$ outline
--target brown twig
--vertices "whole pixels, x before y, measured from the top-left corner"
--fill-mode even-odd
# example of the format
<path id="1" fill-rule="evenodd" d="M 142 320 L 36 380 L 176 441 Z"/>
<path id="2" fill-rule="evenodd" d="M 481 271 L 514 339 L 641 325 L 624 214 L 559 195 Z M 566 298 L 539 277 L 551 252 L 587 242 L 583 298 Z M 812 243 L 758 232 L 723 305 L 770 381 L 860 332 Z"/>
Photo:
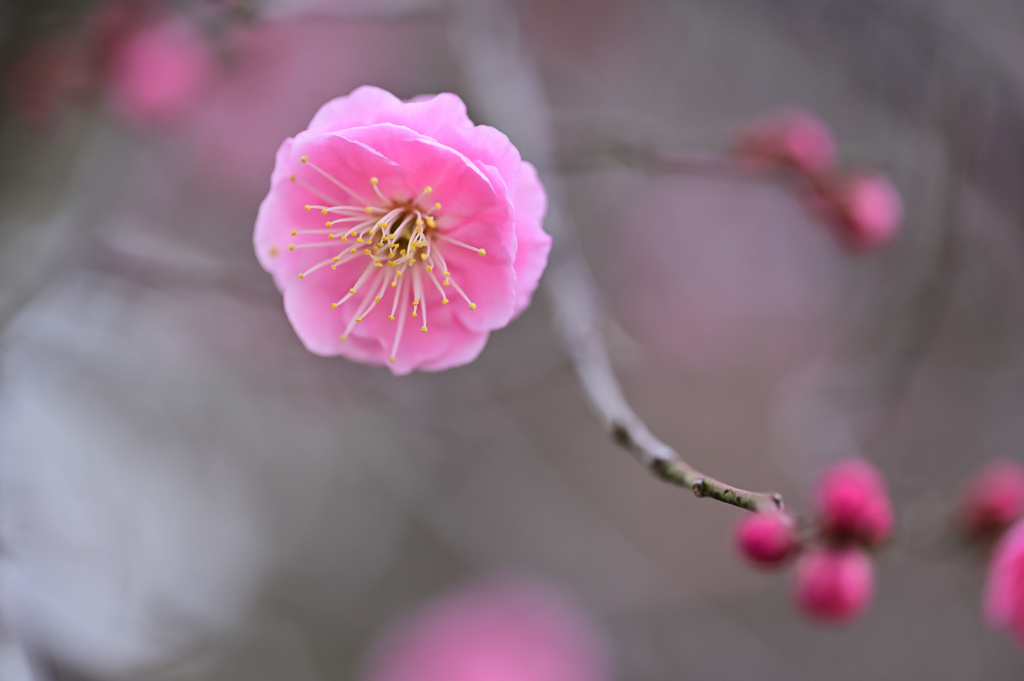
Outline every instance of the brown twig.
<path id="1" fill-rule="evenodd" d="M 699 497 L 707 497 L 757 512 L 783 507 L 781 495 L 743 490 L 702 474 L 684 461 L 675 450 L 654 436 L 626 400 L 613 369 L 601 328 L 601 316 L 594 285 L 563 203 L 561 185 L 555 169 L 550 118 L 545 97 L 536 75 L 521 49 L 514 14 L 506 0 L 452 0 L 456 13 L 453 43 L 461 55 L 476 106 L 492 124 L 505 132 L 518 146 L 525 157 L 535 163 L 547 190 L 549 202 L 545 226 L 555 241 L 544 283 L 554 311 L 555 326 L 586 393 L 610 436 L 661 480 L 690 489 Z"/>

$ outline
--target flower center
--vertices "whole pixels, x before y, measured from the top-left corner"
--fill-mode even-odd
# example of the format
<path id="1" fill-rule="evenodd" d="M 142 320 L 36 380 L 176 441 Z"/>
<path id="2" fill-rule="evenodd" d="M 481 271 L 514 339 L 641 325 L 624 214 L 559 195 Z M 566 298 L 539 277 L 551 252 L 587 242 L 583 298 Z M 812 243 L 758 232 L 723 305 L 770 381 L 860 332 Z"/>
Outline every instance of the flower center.
<path id="1" fill-rule="evenodd" d="M 344 343 L 355 326 L 391 297 L 389 320 L 398 322 L 388 361 L 395 363 L 407 314 L 422 318 L 421 332 L 428 333 L 426 293 L 432 285 L 440 294 L 442 306 L 449 303 L 445 287 L 453 288 L 473 311 L 477 307 L 455 280 L 444 257 L 444 251 L 452 247 L 469 249 L 484 257 L 485 250 L 452 238 L 437 221 L 443 204 L 426 200 L 434 193 L 429 185 L 413 200 L 396 200 L 381 189 L 378 177 L 368 179 L 377 199 L 369 205 L 354 205 L 337 199 L 305 182 L 294 173 L 290 178 L 324 201 L 323 205 L 305 205 L 305 211 L 318 211 L 325 220 L 323 229 L 291 230 L 291 236 L 314 235 L 327 240 L 289 244 L 289 251 L 306 248 L 327 249 L 332 254 L 298 275 L 301 280 L 320 270 L 321 276 L 343 264 L 361 260 L 366 264 L 354 281 L 339 282 L 339 289 L 348 291 L 330 306 L 334 310 L 354 300 L 346 309 L 351 315 L 339 340 Z M 361 196 L 304 156 L 300 160 L 358 202 Z M 277 248 L 272 247 L 271 254 L 276 255 Z"/>

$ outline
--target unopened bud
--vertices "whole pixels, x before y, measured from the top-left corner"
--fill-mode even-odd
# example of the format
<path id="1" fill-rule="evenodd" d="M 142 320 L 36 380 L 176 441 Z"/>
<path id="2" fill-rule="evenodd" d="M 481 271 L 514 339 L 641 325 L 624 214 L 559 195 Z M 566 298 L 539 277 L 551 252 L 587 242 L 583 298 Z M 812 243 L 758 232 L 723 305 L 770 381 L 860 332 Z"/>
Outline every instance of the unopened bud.
<path id="1" fill-rule="evenodd" d="M 1004 530 L 1015 522 L 1021 515 L 1024 510 L 1024 467 L 1019 462 L 1007 459 L 999 459 L 989 463 L 970 480 L 963 493 L 959 510 L 959 523 L 966 533 L 977 535 L 990 534 Z"/>
<path id="2" fill-rule="evenodd" d="M 771 511 L 771 512 L 747 514 L 740 522 L 736 529 L 735 537 L 737 546 L 741 553 L 752 562 L 760 566 L 769 567 L 778 565 L 788 558 L 796 551 L 798 544 L 794 522 L 792 518 L 782 513 Z"/>
<path id="3" fill-rule="evenodd" d="M 879 544 L 889 537 L 893 523 L 893 513 L 885 481 L 876 468 L 863 459 L 846 459 L 835 464 L 825 471 L 819 482 L 817 490 L 817 504 L 821 528 L 831 539 L 842 541 L 855 540 L 870 546 Z"/>
<path id="4" fill-rule="evenodd" d="M 803 612 L 814 619 L 836 623 L 849 621 L 858 617 L 864 612 L 874 593 L 874 572 L 869 558 L 863 550 L 856 547 L 836 548 L 816 547 L 803 554 L 798 561 L 796 567 L 795 597 L 798 605 Z"/>
<path id="5" fill-rule="evenodd" d="M 832 171 L 835 165 L 835 145 L 832 134 L 826 124 L 814 114 L 806 111 L 796 110 L 777 114 L 752 124 L 741 134 L 737 147 L 737 154 L 759 160 L 787 165 L 806 175 L 816 175 Z"/>

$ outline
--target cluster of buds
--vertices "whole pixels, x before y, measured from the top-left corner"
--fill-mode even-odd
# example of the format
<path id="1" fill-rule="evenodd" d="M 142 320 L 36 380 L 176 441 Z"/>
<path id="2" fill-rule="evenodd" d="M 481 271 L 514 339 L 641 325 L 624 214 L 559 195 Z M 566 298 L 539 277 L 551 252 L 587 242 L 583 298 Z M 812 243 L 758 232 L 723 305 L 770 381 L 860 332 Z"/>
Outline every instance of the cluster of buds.
<path id="1" fill-rule="evenodd" d="M 740 552 L 759 567 L 780 567 L 796 556 L 795 599 L 801 610 L 815 619 L 830 622 L 845 622 L 856 618 L 864 612 L 874 592 L 874 572 L 869 553 L 887 540 L 893 528 L 893 512 L 885 480 L 872 465 L 861 459 L 850 459 L 836 463 L 824 472 L 817 486 L 815 530 L 807 533 L 808 538 L 801 543 L 796 521 L 782 512 L 772 511 L 746 516 L 738 526 L 736 537 Z"/>
<path id="2" fill-rule="evenodd" d="M 100 97 L 106 100 L 113 114 L 120 120 L 135 127 L 161 126 L 173 123 L 193 108 L 206 92 L 218 73 L 219 59 L 213 44 L 195 19 L 174 13 L 170 5 L 162 0 L 107 0 L 97 6 L 77 31 L 66 30 L 28 43 L 3 72 L 0 87 L 13 113 L 25 123 L 41 129 L 54 123 L 75 104 Z"/>
<path id="3" fill-rule="evenodd" d="M 902 216 L 902 203 L 898 193 L 885 175 L 871 171 L 852 171 L 842 168 L 837 160 L 835 141 L 828 127 L 815 115 L 804 111 L 790 111 L 755 122 L 740 135 L 734 152 L 743 159 L 753 161 L 768 170 L 779 170 L 795 180 L 799 185 L 808 209 L 830 227 L 838 241 L 853 252 L 873 252 L 887 245 L 896 236 Z"/>

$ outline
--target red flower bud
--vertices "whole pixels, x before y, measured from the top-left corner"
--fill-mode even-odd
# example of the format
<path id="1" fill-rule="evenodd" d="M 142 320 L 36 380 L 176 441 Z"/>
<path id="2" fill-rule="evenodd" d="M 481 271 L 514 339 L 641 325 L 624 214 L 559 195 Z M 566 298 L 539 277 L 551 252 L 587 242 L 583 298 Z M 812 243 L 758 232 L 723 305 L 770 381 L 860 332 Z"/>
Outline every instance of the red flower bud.
<path id="1" fill-rule="evenodd" d="M 767 567 L 778 565 L 794 553 L 798 545 L 794 520 L 788 516 L 778 512 L 751 513 L 744 516 L 737 527 L 735 536 L 738 549 L 747 559 L 756 564 Z"/>
<path id="2" fill-rule="evenodd" d="M 838 623 L 855 619 L 863 613 L 871 599 L 874 589 L 874 574 L 870 559 L 862 549 L 853 547 L 839 549 L 816 547 L 801 556 L 796 565 L 795 595 L 798 606 L 807 615 L 818 620 Z"/>

